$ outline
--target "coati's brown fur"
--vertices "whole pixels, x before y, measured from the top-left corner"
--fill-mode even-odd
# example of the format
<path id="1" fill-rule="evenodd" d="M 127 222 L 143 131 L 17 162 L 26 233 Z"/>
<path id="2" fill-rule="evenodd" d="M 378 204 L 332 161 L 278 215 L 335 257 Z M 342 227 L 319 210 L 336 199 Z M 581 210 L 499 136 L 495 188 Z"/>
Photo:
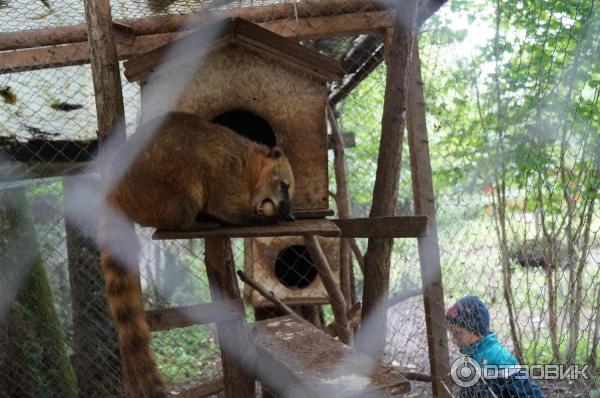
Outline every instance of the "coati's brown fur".
<path id="1" fill-rule="evenodd" d="M 294 178 L 289 162 L 280 149 L 258 144 L 226 128 L 200 119 L 195 115 L 184 113 L 169 113 L 163 120 L 157 119 L 142 126 L 113 157 L 114 177 L 107 195 L 107 204 L 141 225 L 167 229 L 185 229 L 194 228 L 198 214 L 235 225 L 263 224 L 285 217 L 291 217 L 290 203 L 294 190 Z M 118 329 L 127 380 L 136 397 L 155 398 L 168 396 L 149 346 L 150 334 L 140 296 L 140 289 L 137 277 L 125 263 L 136 261 L 111 254 L 110 244 L 129 246 L 137 254 L 137 239 L 131 228 L 105 228 L 100 237 L 102 260 L 109 304 Z"/>

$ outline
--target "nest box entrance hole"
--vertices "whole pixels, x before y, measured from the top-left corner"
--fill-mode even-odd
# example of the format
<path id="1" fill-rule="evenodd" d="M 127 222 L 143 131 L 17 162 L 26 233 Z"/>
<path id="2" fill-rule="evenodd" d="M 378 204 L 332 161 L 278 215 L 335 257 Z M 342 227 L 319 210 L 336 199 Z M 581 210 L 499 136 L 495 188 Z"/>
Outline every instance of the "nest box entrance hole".
<path id="1" fill-rule="evenodd" d="M 265 119 L 250 111 L 240 109 L 236 109 L 221 114 L 215 117 L 212 122 L 229 128 L 239 134 L 259 143 L 272 147 L 277 145 L 276 137 L 270 125 Z"/>
<path id="2" fill-rule="evenodd" d="M 275 261 L 275 275 L 282 284 L 290 288 L 297 288 L 301 289 L 310 286 L 315 279 L 318 273 L 315 267 L 306 247 L 302 245 L 293 245 L 285 248 L 280 252 Z"/>

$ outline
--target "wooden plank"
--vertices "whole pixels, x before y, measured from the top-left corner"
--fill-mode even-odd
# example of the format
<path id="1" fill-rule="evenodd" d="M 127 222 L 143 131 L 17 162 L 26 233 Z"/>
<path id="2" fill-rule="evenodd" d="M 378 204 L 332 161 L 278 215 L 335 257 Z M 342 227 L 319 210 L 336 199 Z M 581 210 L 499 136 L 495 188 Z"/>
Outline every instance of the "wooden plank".
<path id="1" fill-rule="evenodd" d="M 416 238 L 421 236 L 425 233 L 427 225 L 427 216 L 391 216 L 389 217 L 380 217 L 341 219 L 330 220 L 340 228 L 341 233 L 341 237 L 348 238 L 362 237 L 373 238 Z"/>
<path id="2" fill-rule="evenodd" d="M 218 322 L 217 327 L 218 342 L 221 350 L 225 398 L 254 397 L 255 381 L 252 375 L 254 371 L 256 354 L 246 329 L 245 319 L 240 319 Z M 205 261 L 211 296 L 214 302 L 226 300 L 242 300 L 236 277 L 230 239 L 211 238 L 205 240 Z"/>
<path id="3" fill-rule="evenodd" d="M 150 35 L 179 32 L 191 29 L 208 22 L 229 17 L 241 17 L 256 23 L 285 19 L 290 20 L 302 19 L 317 16 L 321 17 L 367 11 L 387 10 L 395 8 L 395 1 L 369 0 L 330 0 L 326 2 L 319 0 L 304 0 L 299 2 L 289 2 L 265 6 L 245 7 L 219 11 L 202 11 L 185 15 L 152 16 L 143 18 L 114 20 L 115 25 L 129 26 L 134 35 Z M 87 41 L 87 28 L 85 24 L 69 26 L 0 33 L 0 51 L 47 46 L 53 46 Z"/>
<path id="4" fill-rule="evenodd" d="M 196 231 L 174 231 L 158 230 L 153 234 L 152 239 L 157 240 L 184 239 L 209 238 L 218 237 L 238 238 L 261 237 L 288 236 L 296 236 L 306 234 L 312 234 L 321 236 L 334 237 L 340 236 L 340 230 L 334 223 L 328 220 L 299 220 L 291 222 L 282 222 L 277 224 L 262 226 L 230 227 L 220 227 L 212 229 Z"/>
<path id="5" fill-rule="evenodd" d="M 158 331 L 186 327 L 196 325 L 240 319 L 245 317 L 244 307 L 241 300 L 227 300 L 211 303 L 204 303 L 195 305 L 146 311 L 147 320 L 150 327 L 151 331 Z"/>
<path id="6" fill-rule="evenodd" d="M 159 70 L 168 67 L 176 59 L 181 58 L 183 59 L 191 57 L 198 59 L 200 51 L 208 51 L 212 48 L 229 40 L 234 36 L 235 27 L 231 20 L 227 19 L 213 22 L 186 34 L 178 40 L 177 45 L 172 47 L 168 43 L 133 58 L 124 63 L 125 75 L 129 81 L 136 81 L 153 69 Z"/>
<path id="7" fill-rule="evenodd" d="M 344 72 L 338 62 L 332 58 L 323 54 L 316 50 L 299 44 L 261 26 L 242 19 L 236 19 L 237 23 L 237 37 L 250 39 L 254 42 L 259 42 L 259 46 L 265 44 L 274 49 L 300 62 L 305 64 L 311 69 L 327 76 L 331 79 L 339 78 L 343 76 Z M 340 16 L 331 18 L 343 18 Z M 295 34 L 290 37 L 297 37 Z"/>
<path id="8" fill-rule="evenodd" d="M 372 359 L 342 343 L 307 322 L 302 322 L 288 316 L 259 321 L 251 325 L 255 338 L 259 359 L 259 374 L 262 381 L 275 391 L 283 396 L 306 397 L 314 398 L 323 397 L 390 397 L 409 392 L 410 384 L 400 371 Z"/>
<path id="9" fill-rule="evenodd" d="M 427 233 L 418 239 L 419 255 L 424 301 L 431 376 L 434 396 L 445 397 L 450 396 L 443 383 L 450 371 L 443 288 L 436 220 L 435 199 L 429 150 L 426 117 L 426 110 L 420 64 L 418 43 L 415 43 L 412 57 L 412 68 L 408 82 L 408 87 L 410 94 L 407 103 L 407 127 L 415 210 L 417 214 L 428 216 Z"/>

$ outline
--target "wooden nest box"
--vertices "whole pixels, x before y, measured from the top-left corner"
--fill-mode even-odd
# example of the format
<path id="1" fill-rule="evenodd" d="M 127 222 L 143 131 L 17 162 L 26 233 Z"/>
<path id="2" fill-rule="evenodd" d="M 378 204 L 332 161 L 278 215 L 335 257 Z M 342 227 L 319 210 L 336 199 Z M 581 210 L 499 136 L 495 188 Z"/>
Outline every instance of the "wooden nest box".
<path id="1" fill-rule="evenodd" d="M 139 81 L 142 87 L 142 119 L 149 119 L 168 110 L 195 113 L 204 119 L 220 123 L 254 140 L 270 146 L 279 145 L 289 158 L 296 179 L 296 190 L 292 205 L 294 212 L 298 215 L 322 216 L 328 213 L 328 172 L 326 111 L 328 82 L 343 77 L 343 72 L 335 60 L 237 17 L 218 22 L 196 30 L 170 43 L 125 63 L 125 75 L 131 81 Z"/>
<path id="2" fill-rule="evenodd" d="M 277 297 L 289 305 L 329 304 L 329 297 L 312 259 L 304 245 L 303 237 L 264 237 L 245 240 L 245 252 L 244 271 L 252 278 L 259 281 L 268 291 L 272 291 Z M 331 238 L 319 237 L 317 238 L 331 268 L 335 279 L 339 281 L 340 246 L 338 238 Z M 246 287 L 244 291 L 246 300 L 256 307 L 272 306 L 271 302 L 267 300 L 255 291 Z"/>

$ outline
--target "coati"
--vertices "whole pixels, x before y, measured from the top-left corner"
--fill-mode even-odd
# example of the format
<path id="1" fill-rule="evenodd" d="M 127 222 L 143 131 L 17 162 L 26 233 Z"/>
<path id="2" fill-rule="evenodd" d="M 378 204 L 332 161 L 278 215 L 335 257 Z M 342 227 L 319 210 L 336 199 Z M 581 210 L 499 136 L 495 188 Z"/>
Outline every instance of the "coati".
<path id="1" fill-rule="evenodd" d="M 198 215 L 234 225 L 266 224 L 283 218 L 294 219 L 289 205 L 294 193 L 294 178 L 290 164 L 280 148 L 258 144 L 225 127 L 205 121 L 192 114 L 175 112 L 144 124 L 115 154 L 111 163 L 112 175 L 106 197 L 108 208 L 123 214 L 138 224 L 165 229 L 192 229 L 196 227 Z M 108 300 L 119 334 L 126 378 L 137 398 L 166 397 L 166 390 L 160 374 L 157 369 L 149 346 L 150 334 L 140 296 L 140 289 L 137 277 L 127 263 L 136 261 L 135 257 L 113 255 L 119 250 L 112 250 L 119 245 L 137 253 L 137 239 L 131 228 L 119 227 L 118 222 L 106 223 L 101 229 L 99 236 Z"/>

